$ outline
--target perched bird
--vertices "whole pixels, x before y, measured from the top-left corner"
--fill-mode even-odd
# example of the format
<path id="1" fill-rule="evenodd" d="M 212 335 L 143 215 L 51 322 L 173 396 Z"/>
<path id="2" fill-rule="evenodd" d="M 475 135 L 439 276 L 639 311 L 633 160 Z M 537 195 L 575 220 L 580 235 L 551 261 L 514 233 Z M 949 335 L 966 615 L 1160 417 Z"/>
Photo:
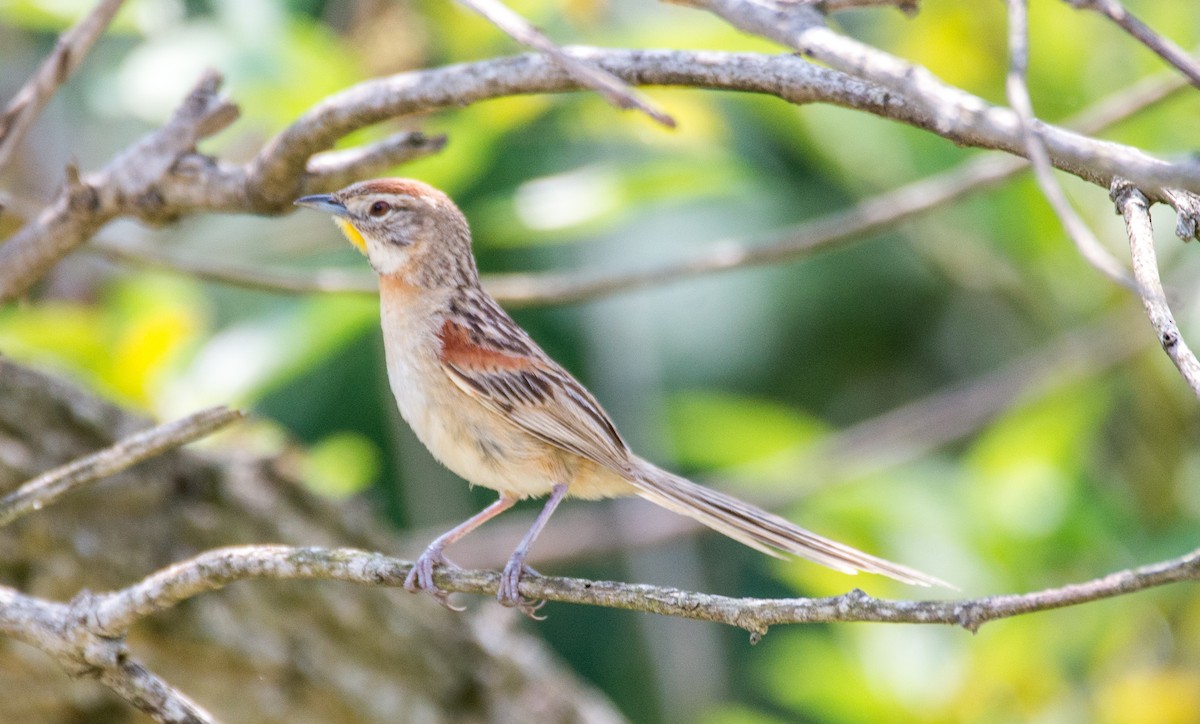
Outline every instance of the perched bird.
<path id="1" fill-rule="evenodd" d="M 380 282 L 381 319 L 390 385 L 402 416 L 439 462 L 469 482 L 499 491 L 498 501 L 433 541 L 417 560 L 404 585 L 409 591 L 426 590 L 447 606 L 447 594 L 435 586 L 433 567 L 448 564 L 443 550 L 519 500 L 549 495 L 547 502 L 505 566 L 498 593 L 499 602 L 533 612 L 517 591 L 530 547 L 560 502 L 567 496 L 591 499 L 636 495 L 699 522 L 746 545 L 772 555 L 792 553 L 846 573 L 865 571 L 885 575 L 909 584 L 949 586 L 939 579 L 811 533 L 780 517 L 667 472 L 633 453 L 597 400 L 572 375 L 546 355 L 481 286 L 471 247 L 471 233 L 465 216 L 442 191 L 411 179 L 377 179 L 356 183 L 335 193 L 304 196 L 294 203 L 330 213 L 349 241 L 367 257 Z"/>

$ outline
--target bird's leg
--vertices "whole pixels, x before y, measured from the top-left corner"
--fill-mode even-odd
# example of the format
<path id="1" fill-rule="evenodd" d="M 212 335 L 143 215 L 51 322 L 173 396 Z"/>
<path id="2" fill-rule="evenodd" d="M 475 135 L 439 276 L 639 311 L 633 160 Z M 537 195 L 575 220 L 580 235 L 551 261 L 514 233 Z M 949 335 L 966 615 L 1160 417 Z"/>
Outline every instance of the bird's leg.
<path id="1" fill-rule="evenodd" d="M 568 491 L 567 484 L 558 484 L 553 487 L 547 502 L 514 552 L 505 567 L 501 576 L 497 597 L 501 604 L 509 607 L 518 606 L 525 614 L 537 619 L 533 612 L 540 606 L 524 600 L 519 594 L 518 587 L 522 574 L 530 570 L 525 564 L 525 560 L 532 545 Z"/>
<path id="2" fill-rule="evenodd" d="M 422 590 L 429 591 L 439 603 L 452 610 L 459 611 L 464 610 L 449 603 L 448 593 L 437 588 L 433 578 L 433 569 L 435 565 L 453 566 L 443 555 L 445 548 L 459 540 L 484 523 L 513 506 L 517 499 L 502 495 L 499 499 L 472 517 L 435 539 L 417 559 L 405 580 L 404 587 L 411 592 Z"/>

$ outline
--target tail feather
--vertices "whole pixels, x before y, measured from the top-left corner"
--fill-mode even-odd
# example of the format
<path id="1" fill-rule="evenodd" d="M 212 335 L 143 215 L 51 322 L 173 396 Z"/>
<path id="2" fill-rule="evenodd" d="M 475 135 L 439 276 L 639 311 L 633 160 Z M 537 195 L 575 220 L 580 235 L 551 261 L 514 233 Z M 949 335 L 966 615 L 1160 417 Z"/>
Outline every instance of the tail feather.
<path id="1" fill-rule="evenodd" d="M 785 519 L 732 497 L 692 482 L 663 470 L 646 461 L 640 461 L 640 474 L 634 482 L 640 496 L 660 506 L 692 518 L 713 529 L 750 547 L 773 556 L 782 558 L 781 552 L 796 555 L 845 573 L 852 574 L 862 571 L 884 575 L 908 584 L 924 586 L 938 586 L 958 590 L 954 586 L 928 574 L 871 555 L 803 529 Z"/>

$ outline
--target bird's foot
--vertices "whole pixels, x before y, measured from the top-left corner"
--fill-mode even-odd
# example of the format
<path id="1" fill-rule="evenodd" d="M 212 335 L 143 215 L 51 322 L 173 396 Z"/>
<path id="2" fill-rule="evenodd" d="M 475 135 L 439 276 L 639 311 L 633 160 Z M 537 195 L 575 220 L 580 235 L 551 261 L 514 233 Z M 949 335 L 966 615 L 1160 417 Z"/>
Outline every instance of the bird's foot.
<path id="1" fill-rule="evenodd" d="M 426 591 L 441 605 L 452 611 L 459 612 L 464 611 L 465 607 L 456 606 L 449 601 L 449 593 L 439 588 L 434 581 L 433 570 L 435 566 L 441 566 L 449 568 L 458 568 L 445 558 L 440 547 L 430 546 L 420 556 L 416 561 L 406 577 L 403 587 L 410 592 L 415 593 L 422 590 Z"/>
<path id="2" fill-rule="evenodd" d="M 540 576 L 535 570 L 524 564 L 524 556 L 514 555 L 506 565 L 501 575 L 497 596 L 498 601 L 503 605 L 509 607 L 515 607 L 528 617 L 536 621 L 544 620 L 546 616 L 538 615 L 537 611 L 544 605 L 545 601 L 531 601 L 524 598 L 520 595 L 518 588 L 521 579 L 523 575 Z"/>

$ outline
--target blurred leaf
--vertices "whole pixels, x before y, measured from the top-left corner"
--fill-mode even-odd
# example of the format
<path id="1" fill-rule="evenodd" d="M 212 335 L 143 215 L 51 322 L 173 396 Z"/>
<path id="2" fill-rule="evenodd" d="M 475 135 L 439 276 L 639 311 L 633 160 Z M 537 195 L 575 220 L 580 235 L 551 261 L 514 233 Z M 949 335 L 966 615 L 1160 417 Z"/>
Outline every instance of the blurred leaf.
<path id="1" fill-rule="evenodd" d="M 54 302 L 23 310 L 12 308 L 0 311 L 0 346 L 6 354 L 15 358 L 82 372 L 107 365 L 108 335 L 106 327 L 107 319 L 102 309 L 61 302 Z"/>
<path id="2" fill-rule="evenodd" d="M 940 12 L 925 14 L 921 22 L 892 25 L 895 31 L 890 39 L 896 43 L 896 53 L 928 67 L 939 77 L 953 85 L 964 87 L 995 101 L 1003 100 L 1004 64 L 995 61 L 1004 56 L 1006 46 L 1004 6 L 1000 4 L 967 4 L 951 3 L 940 8 Z"/>
<path id="3" fill-rule="evenodd" d="M 161 122 L 171 112 L 196 78 L 218 58 L 230 94 L 238 99 L 244 120 L 272 130 L 284 126 L 325 96 L 349 86 L 359 79 L 353 51 L 324 25 L 286 15 L 276 3 L 269 0 L 224 1 L 215 3 L 216 13 L 178 20 L 158 31 L 124 57 L 117 75 L 117 94 L 127 110 L 150 122 Z"/>
<path id="4" fill-rule="evenodd" d="M 757 679 L 773 700 L 786 707 L 799 719 L 826 722 L 907 722 L 920 720 L 895 706 L 895 702 L 877 692 L 866 680 L 852 653 L 845 645 L 844 637 L 824 633 L 818 636 L 804 635 L 798 630 L 791 629 L 774 633 L 770 654 L 756 662 Z"/>
<path id="5" fill-rule="evenodd" d="M 1173 555 L 1193 545 L 1200 503 L 1197 406 L 1157 349 L 1100 377 L 1033 399 L 1016 399 L 990 425 L 917 461 L 869 475 L 805 463 L 807 452 L 837 425 L 847 425 L 981 374 L 1129 300 L 1082 262 L 1033 183 L 1025 178 L 862 243 L 775 267 L 689 280 L 565 310 L 523 312 L 521 318 L 572 369 L 597 371 L 614 414 L 639 416 L 644 436 L 670 438 L 683 469 L 720 472 L 721 482 L 784 505 L 782 513 L 814 531 L 952 580 L 972 597 L 1050 586 Z M 681 124 L 670 132 L 587 91 L 506 98 L 364 128 L 338 142 L 351 147 L 409 127 L 450 135 L 446 150 L 399 170 L 445 188 L 468 213 L 488 271 L 630 268 L 686 257 L 699 245 L 727 238 L 753 239 L 955 164 L 974 154 L 924 131 L 842 109 L 746 94 L 652 87 L 647 92 Z M 397 425 L 379 343 L 376 299 L 279 296 L 104 266 L 114 280 L 97 290 L 72 259 L 28 303 L 0 309 L 0 352 L 65 371 L 106 394 L 170 415 L 211 403 L 248 403 L 288 427 L 253 426 L 262 455 L 316 441 L 292 458 L 309 484 L 331 495 L 351 495 L 369 484 L 397 522 L 446 502 Z M 728 690 L 706 692 L 707 722 L 987 722 L 1182 721 L 1200 711 L 1200 605 L 1184 586 L 990 625 L 975 636 L 949 629 L 838 626 L 779 629 L 753 650 L 742 640 L 703 665 L 723 668 Z M 338 3 L 316 0 L 128 0 L 112 31 L 28 136 L 28 157 L 10 168 L 8 190 L 33 197 L 46 192 L 69 151 L 91 168 L 116 152 L 174 109 L 204 67 L 218 68 L 246 117 L 204 147 L 235 163 L 247 160 L 269 136 L 326 95 L 379 74 L 528 52 L 479 16 L 445 1 Z M 1108 21 L 1060 2 L 1031 3 L 1031 90 L 1039 117 L 1055 120 L 1165 64 Z M 928 0 L 914 19 L 886 10 L 839 13 L 833 23 L 991 101 L 1004 103 L 1004 5 Z M 710 14 L 671 4 L 520 0 L 513 6 L 560 43 L 783 53 L 781 46 L 739 31 Z M 638 720 L 670 719 L 683 682 L 653 677 L 657 621 L 579 608 L 550 643 Z M 324 221 L 211 214 L 154 232 L 123 224 L 109 232 L 142 234 L 198 257 L 301 269 L 362 264 Z M 909 598 L 928 594 L 877 576 L 847 576 L 804 561 L 774 561 L 748 553 L 743 562 L 708 556 L 699 561 L 729 595 L 837 594 L 857 585 L 873 594 Z M 94 0 L 0 0 L 2 80 L 14 89 L 51 47 L 53 36 L 92 8 Z M 1193 147 L 1200 95 L 1191 90 L 1105 134 L 1177 157 Z M 1199 4 L 1127 0 L 1131 10 L 1187 48 L 1200 41 Z M 1118 254 L 1125 239 L 1103 190 L 1062 176 L 1072 201 Z M 1182 291 L 1200 269 L 1189 247 L 1171 243 L 1159 259 Z M 609 556 L 591 574 L 620 577 L 619 563 Z M 1185 301 L 1178 310 L 1184 333 L 1197 325 Z M 616 329 L 628 332 L 619 350 L 609 348 Z M 1157 218 L 1164 240 L 1174 218 Z"/>
<path id="6" fill-rule="evenodd" d="M 1197 671 L 1169 668 L 1127 673 L 1101 689 L 1095 709 L 1097 717 L 1095 721 L 1105 724 L 1186 724 L 1196 722 L 1200 706 L 1200 675 Z"/>
<path id="7" fill-rule="evenodd" d="M 195 282 L 187 278 L 157 274 L 142 274 L 113 286 L 109 293 L 109 308 L 124 320 L 109 352 L 113 369 L 109 381 L 119 392 L 142 405 L 150 405 L 160 391 L 170 369 L 175 369 L 183 360 L 183 352 L 194 344 L 200 334 L 207 331 L 205 320 L 206 305 Z"/>
<path id="8" fill-rule="evenodd" d="M 973 474 L 973 489 L 978 497 L 976 512 L 981 521 L 1000 526 L 1009 534 L 1035 536 L 1048 534 L 1059 526 L 1068 509 L 1082 467 L 1088 458 L 1094 421 L 1101 418 L 1108 404 L 1107 399 L 1092 385 L 1081 385 L 1013 410 L 989 426 L 974 445 L 965 462 Z"/>
<path id="9" fill-rule="evenodd" d="M 183 354 L 206 329 L 205 306 L 192 281 L 150 273 L 128 277 L 108 288 L 106 306 L 95 307 L 62 303 L 41 305 L 29 310 L 0 313 L 0 348 L 18 359 L 34 360 L 72 372 L 114 397 L 144 409 L 153 407 L 169 375 L 183 360 Z"/>
<path id="10" fill-rule="evenodd" d="M 340 432 L 328 436 L 311 447 L 300 461 L 299 472 L 305 483 L 314 490 L 329 497 L 344 498 L 362 492 L 377 478 L 381 469 L 381 456 L 376 446 L 360 433 Z"/>
<path id="11" fill-rule="evenodd" d="M 723 163 L 717 159 L 698 170 L 692 162 L 673 157 L 663 157 L 636 164 L 594 164 L 558 174 L 531 179 L 517 188 L 513 195 L 489 200 L 482 209 L 489 231 L 485 242 L 490 246 L 508 247 L 567 242 L 611 230 L 620 223 L 627 222 L 635 215 L 672 202 L 702 203 L 706 197 L 718 197 L 732 193 L 746 180 L 735 163 Z"/>
<path id="12" fill-rule="evenodd" d="M 244 77 L 233 79 L 231 84 L 253 102 L 244 104 L 251 118 L 260 118 L 271 128 L 279 128 L 291 123 L 302 113 L 329 95 L 345 89 L 359 80 L 355 58 L 351 50 L 324 25 L 295 21 L 285 22 L 279 37 L 272 44 L 245 58 Z"/>
<path id="13" fill-rule="evenodd" d="M 96 5 L 95 0 L 3 0 L 0 4 L 0 21 L 11 26 L 33 31 L 59 33 L 73 25 L 89 13 Z M 131 33 L 142 25 L 137 17 L 153 11 L 152 5 L 169 6 L 179 6 L 174 0 L 128 0 L 107 28 L 107 32 L 113 34 Z"/>
<path id="14" fill-rule="evenodd" d="M 719 393 L 695 391 L 674 394 L 667 401 L 667 414 L 675 458 L 682 466 L 704 469 L 719 469 L 740 466 L 750 472 L 755 464 L 776 454 L 790 451 L 814 439 L 823 432 L 823 426 L 817 421 L 780 404 L 764 400 Z"/>
<path id="15" fill-rule="evenodd" d="M 456 192 L 479 182 L 480 173 L 490 166 L 495 156 L 501 152 L 509 135 L 532 123 L 550 109 L 554 101 L 546 96 L 521 96 L 504 98 L 472 105 L 443 116 L 439 116 L 422 127 L 428 132 L 445 133 L 449 139 L 446 149 L 441 152 L 406 165 L 404 174 L 425 180 L 455 196 Z"/>
<path id="16" fill-rule="evenodd" d="M 760 711 L 743 706 L 727 704 L 717 707 L 704 715 L 699 724 L 786 724 L 788 720 Z"/>
<path id="17" fill-rule="evenodd" d="M 231 325 L 212 336 L 198 351 L 186 372 L 175 383 L 174 392 L 178 399 L 187 401 L 190 406 L 218 402 L 246 404 L 302 373 L 360 334 L 362 330 L 378 321 L 377 300 L 332 295 L 308 298 L 284 311 Z"/>

